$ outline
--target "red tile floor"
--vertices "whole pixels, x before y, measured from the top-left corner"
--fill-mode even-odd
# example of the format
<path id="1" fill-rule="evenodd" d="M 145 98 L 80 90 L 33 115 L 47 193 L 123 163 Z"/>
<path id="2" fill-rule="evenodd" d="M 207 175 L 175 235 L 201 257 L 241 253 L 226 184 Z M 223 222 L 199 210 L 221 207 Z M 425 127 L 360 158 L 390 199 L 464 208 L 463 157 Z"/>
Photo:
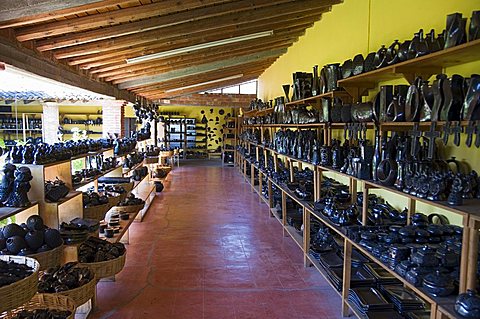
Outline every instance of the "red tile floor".
<path id="1" fill-rule="evenodd" d="M 314 268 L 304 268 L 302 253 L 291 238 L 283 237 L 281 226 L 275 219 L 269 216 L 268 207 L 262 203 L 236 169 L 216 167 L 190 167 L 186 166 L 174 169 L 164 192 L 156 197 L 143 222 L 133 224 L 130 233 L 130 243 L 127 247 L 127 260 L 125 268 L 116 278 L 116 282 L 101 282 L 97 287 L 97 307 L 91 318 L 130 318 L 227 319 L 260 318 L 264 319 L 341 318 L 341 299 Z"/>

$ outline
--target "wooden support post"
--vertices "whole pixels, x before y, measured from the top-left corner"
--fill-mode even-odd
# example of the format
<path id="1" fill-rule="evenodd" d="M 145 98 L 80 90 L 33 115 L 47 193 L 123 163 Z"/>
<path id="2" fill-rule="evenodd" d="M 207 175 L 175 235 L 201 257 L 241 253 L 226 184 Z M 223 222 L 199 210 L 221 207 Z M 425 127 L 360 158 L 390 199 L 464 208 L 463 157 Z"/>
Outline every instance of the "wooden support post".
<path id="1" fill-rule="evenodd" d="M 308 257 L 309 248 L 310 244 L 310 211 L 304 208 L 303 211 L 303 240 L 304 263 L 304 267 L 309 267 L 310 263 Z"/>
<path id="2" fill-rule="evenodd" d="M 274 159 L 274 168 L 275 172 L 278 172 L 278 156 L 275 152 L 273 155 Z"/>
<path id="3" fill-rule="evenodd" d="M 263 181 L 263 173 L 259 170 L 258 170 L 259 186 L 258 184 L 259 195 L 258 193 L 259 202 L 262 203 L 263 201 L 262 197 Z"/>
<path id="4" fill-rule="evenodd" d="M 318 193 L 320 188 L 321 188 L 319 183 L 319 179 L 318 175 L 320 174 L 319 169 L 315 167 L 313 173 L 314 171 L 314 177 L 313 175 L 314 181 L 314 201 L 318 201 L 319 199 L 319 195 Z"/>
<path id="5" fill-rule="evenodd" d="M 342 299 L 342 316 L 346 318 L 349 314 L 349 307 L 347 303 L 350 286 L 351 276 L 351 262 L 352 244 L 346 237 L 344 240 L 344 255 L 343 276 Z"/>
<path id="6" fill-rule="evenodd" d="M 267 177 L 268 192 L 269 208 L 272 209 L 274 204 L 273 199 L 273 195 L 272 184 L 271 180 Z"/>
<path id="7" fill-rule="evenodd" d="M 290 178 L 290 182 L 293 183 L 294 181 L 294 172 L 293 167 L 294 169 L 293 161 L 289 160 L 288 162 L 289 166 Z"/>
<path id="8" fill-rule="evenodd" d="M 408 207 L 407 218 L 407 225 L 410 225 L 411 222 L 410 218 L 414 213 L 415 215 L 416 209 L 416 200 L 412 198 L 409 197 L 408 200 Z"/>
<path id="9" fill-rule="evenodd" d="M 351 195 L 352 203 L 356 203 L 357 199 L 357 180 L 353 178 L 350 178 L 350 191 Z"/>
<path id="10" fill-rule="evenodd" d="M 365 183 L 364 182 L 363 191 L 363 196 L 362 215 L 362 225 L 365 226 L 367 225 L 368 215 L 368 203 L 369 187 L 370 186 Z"/>
<path id="11" fill-rule="evenodd" d="M 250 178 L 252 190 L 252 192 L 255 192 L 255 184 L 254 186 L 255 178 L 255 168 L 253 164 L 250 164 L 250 168 L 251 174 Z"/>
<path id="12" fill-rule="evenodd" d="M 299 171 L 303 170 L 303 163 L 299 161 L 298 163 L 297 161 L 297 164 Z"/>
<path id="13" fill-rule="evenodd" d="M 286 199 L 286 195 L 282 190 L 282 216 L 283 234 L 284 238 L 286 235 L 285 229 L 286 223 L 286 215 L 287 210 Z"/>
<path id="14" fill-rule="evenodd" d="M 462 248 L 462 256 L 464 256 L 464 247 L 466 243 L 468 246 L 468 261 L 466 267 L 466 289 L 471 289 L 476 290 L 477 282 L 476 283 L 477 275 L 478 251 L 480 221 L 475 221 L 472 228 L 468 228 L 464 228 Z M 467 241 L 465 237 L 465 233 L 467 229 L 468 237 Z M 463 268 L 463 257 L 461 260 L 461 271 Z M 460 288 L 462 288 L 462 284 L 460 281 Z M 462 292 L 462 290 L 459 291 Z"/>

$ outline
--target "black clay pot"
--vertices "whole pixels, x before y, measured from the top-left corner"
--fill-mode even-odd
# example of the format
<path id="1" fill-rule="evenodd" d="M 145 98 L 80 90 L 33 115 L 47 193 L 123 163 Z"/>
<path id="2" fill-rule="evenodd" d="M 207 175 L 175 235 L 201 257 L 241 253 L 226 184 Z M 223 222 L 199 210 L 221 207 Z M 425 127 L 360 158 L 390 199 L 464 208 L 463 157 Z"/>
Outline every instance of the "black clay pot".
<path id="1" fill-rule="evenodd" d="M 439 265 L 439 261 L 437 257 L 436 256 L 435 250 L 427 246 L 424 246 L 424 247 L 418 250 L 413 254 L 412 255 L 412 262 L 413 262 L 420 266 L 427 267 L 435 267 Z"/>
<path id="2" fill-rule="evenodd" d="M 430 272 L 431 272 L 431 268 L 417 267 L 413 267 L 406 273 L 405 277 L 407 281 L 415 286 L 422 286 L 423 278 L 424 276 Z"/>
<path id="3" fill-rule="evenodd" d="M 6 239 L 2 238 L 0 240 L 0 251 L 6 249 Z"/>
<path id="4" fill-rule="evenodd" d="M 44 228 L 44 223 L 42 218 L 38 215 L 33 215 L 29 217 L 28 218 L 26 222 L 26 223 L 29 230 L 43 230 Z"/>
<path id="5" fill-rule="evenodd" d="M 453 280 L 448 274 L 444 274 L 437 270 L 436 272 L 425 275 L 423 279 L 423 286 L 427 292 L 437 297 L 444 297 L 449 295 L 453 293 L 455 288 L 454 287 Z"/>
<path id="6" fill-rule="evenodd" d="M 6 244 L 7 248 L 10 253 L 15 255 L 19 253 L 21 250 L 27 247 L 27 245 L 23 237 L 19 236 L 14 236 L 7 239 Z"/>
<path id="7" fill-rule="evenodd" d="M 41 229 L 40 231 L 34 230 L 30 230 L 25 236 L 25 240 L 29 248 L 34 251 L 38 250 L 43 244 L 44 242 L 44 233 Z"/>
<path id="8" fill-rule="evenodd" d="M 480 296 L 472 290 L 468 290 L 464 293 L 459 295 L 456 300 L 455 305 L 455 311 L 462 316 L 466 318 L 480 318 Z"/>
<path id="9" fill-rule="evenodd" d="M 105 232 L 105 237 L 110 238 L 112 238 L 114 235 L 114 229 L 112 228 L 106 228 L 104 232 Z"/>
<path id="10" fill-rule="evenodd" d="M 45 232 L 45 242 L 51 249 L 61 246 L 63 243 L 63 241 L 59 231 L 55 229 L 47 229 Z"/>
<path id="11" fill-rule="evenodd" d="M 17 224 L 13 223 L 14 224 L 11 224 L 4 226 L 2 233 L 3 233 L 3 237 L 8 239 L 9 238 L 15 236 L 17 236 L 24 237 L 26 232 L 25 231 L 22 227 Z"/>

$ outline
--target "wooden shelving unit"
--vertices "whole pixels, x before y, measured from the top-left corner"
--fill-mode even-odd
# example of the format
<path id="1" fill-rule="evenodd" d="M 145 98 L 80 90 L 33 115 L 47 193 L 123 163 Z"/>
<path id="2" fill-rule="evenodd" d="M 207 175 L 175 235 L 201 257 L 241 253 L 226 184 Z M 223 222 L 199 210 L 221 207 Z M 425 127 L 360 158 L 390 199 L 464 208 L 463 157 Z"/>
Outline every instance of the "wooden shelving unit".
<path id="1" fill-rule="evenodd" d="M 305 266 L 313 265 L 328 281 L 327 275 L 321 266 L 309 253 L 310 217 L 314 218 L 330 229 L 344 241 L 343 287 L 339 293 L 342 298 L 342 315 L 346 316 L 351 312 L 361 319 L 361 315 L 347 301 L 351 275 L 351 257 L 352 249 L 358 250 L 383 268 L 413 291 L 429 305 L 432 319 L 461 318 L 454 311 L 455 296 L 440 298 L 433 297 L 424 290 L 409 283 L 377 258 L 347 236 L 343 229 L 331 223 L 329 219 L 313 210 L 311 204 L 298 199 L 285 185 L 279 185 L 251 161 L 237 151 L 236 165 L 245 176 L 246 180 L 259 195 L 254 182 L 255 173 L 261 181 L 266 176 L 270 195 L 272 194 L 272 184 L 282 191 L 283 215 L 281 219 L 271 200 L 265 202 L 270 206 L 270 214 L 283 225 L 283 233 L 289 234 L 303 251 Z M 314 200 L 320 200 L 320 188 L 322 177 L 325 173 L 343 178 L 348 179 L 352 202 L 356 202 L 357 193 L 362 192 L 365 199 L 371 190 L 377 189 L 401 196 L 407 200 L 409 212 L 415 212 L 417 203 L 421 203 L 441 209 L 455 215 L 463 228 L 463 235 L 460 268 L 459 289 L 460 293 L 470 289 L 475 289 L 477 284 L 477 267 L 480 230 L 480 199 L 465 200 L 463 206 L 452 206 L 445 202 L 432 201 L 407 194 L 392 187 L 387 187 L 373 181 L 363 180 L 340 172 L 328 167 L 317 165 L 282 154 L 264 145 L 247 141 L 239 141 L 238 145 L 255 152 L 257 162 L 261 153 L 266 159 L 268 154 L 273 155 L 276 171 L 278 162 L 283 159 L 292 172 L 293 167 L 308 167 L 314 171 Z M 307 104 L 319 106 L 323 98 L 349 98 L 353 101 L 359 101 L 363 95 L 383 81 L 403 78 L 411 84 L 417 75 L 427 79 L 434 74 L 442 72 L 444 68 L 480 60 L 480 39 L 468 43 L 359 75 L 338 81 L 341 90 L 327 93 L 306 99 L 287 103 L 289 107 Z M 273 137 L 276 130 L 287 129 L 319 129 L 319 136 L 323 130 L 325 144 L 331 145 L 332 130 L 345 129 L 347 123 L 315 123 L 313 124 L 271 124 L 243 125 L 240 130 L 260 129 L 262 142 L 265 129 L 270 130 L 269 134 Z M 303 237 L 285 223 L 285 198 L 289 198 L 304 209 L 304 222 Z M 410 122 L 387 122 L 376 125 L 368 122 L 367 129 L 379 130 L 381 134 L 392 131 L 409 131 L 418 123 L 420 131 L 430 130 L 431 122 L 414 123 Z M 362 221 L 365 226 L 367 220 L 367 204 L 362 206 Z M 246 117 L 265 115 L 255 110 L 244 113 Z M 442 129 L 446 122 L 436 122 L 438 130 Z M 468 126 L 465 121 L 459 125 Z M 248 171 L 250 176 L 245 175 Z"/>
<path id="2" fill-rule="evenodd" d="M 234 117 L 226 118 L 226 123 L 222 130 L 224 130 L 223 134 L 221 151 L 222 153 L 222 166 L 235 166 L 235 159 L 236 145 L 238 134 L 238 118 Z M 233 159 L 233 163 L 225 163 L 226 156 L 232 155 Z"/>

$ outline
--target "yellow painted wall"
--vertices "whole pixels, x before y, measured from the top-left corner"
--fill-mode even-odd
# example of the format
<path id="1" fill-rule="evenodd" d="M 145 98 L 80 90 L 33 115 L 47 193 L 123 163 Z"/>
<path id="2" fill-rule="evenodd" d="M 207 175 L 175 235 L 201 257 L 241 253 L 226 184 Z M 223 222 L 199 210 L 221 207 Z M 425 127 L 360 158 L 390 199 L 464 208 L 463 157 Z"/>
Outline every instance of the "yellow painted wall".
<path id="1" fill-rule="evenodd" d="M 383 45 L 389 46 L 395 39 L 402 41 L 412 38 L 414 33 L 422 28 L 427 32 L 432 28 L 440 32 L 446 27 L 446 15 L 455 12 L 461 12 L 464 17 L 470 18 L 472 10 L 480 10 L 480 1 L 476 0 L 345 0 L 342 4 L 333 6 L 331 12 L 323 14 L 322 19 L 314 24 L 294 45 L 259 77 L 258 84 L 259 91 L 258 96 L 264 100 L 269 100 L 283 95 L 282 84 L 292 84 L 292 73 L 298 71 L 311 72 L 314 65 L 322 66 L 328 63 L 342 62 L 360 53 L 365 56 L 370 52 L 375 52 Z M 480 173 L 480 163 L 477 159 L 480 154 L 480 150 L 474 147 L 468 148 L 462 144 L 459 148 L 449 144 L 445 151 L 447 157 L 454 156 L 458 159 L 467 162 Z M 445 69 L 444 73 L 451 75 L 456 73 L 466 76 L 480 72 L 480 61 Z M 376 191 L 390 202 L 399 208 L 406 206 L 406 197 L 397 196 L 385 191 Z M 428 213 L 441 211 L 431 206 L 420 204 L 416 205 L 419 212 Z M 441 213 L 448 214 L 452 222 L 460 224 L 460 218 L 442 210 Z M 378 84 L 407 84 L 406 80 L 398 80 Z M 365 100 L 371 100 L 377 91 L 373 89 Z M 337 130 L 335 137 L 343 137 L 343 132 Z M 464 144 L 465 136 L 461 136 Z"/>
<path id="2" fill-rule="evenodd" d="M 427 31 L 433 28 L 440 33 L 445 27 L 447 14 L 460 11 L 465 17 L 470 17 L 472 11 L 480 9 L 479 0 L 345 0 L 342 4 L 333 6 L 331 12 L 324 13 L 321 20 L 315 23 L 313 27 L 307 30 L 305 35 L 259 77 L 258 85 L 260 98 L 267 100 L 283 95 L 281 84 L 292 83 L 292 73 L 299 71 L 311 72 L 313 65 L 323 66 L 328 63 L 340 63 L 361 53 L 365 56 L 370 52 L 377 51 L 382 44 L 389 46 L 396 38 L 401 41 L 413 38 L 413 33 L 422 28 Z M 480 69 L 480 63 L 476 62 L 465 66 L 445 70 L 449 73 L 457 71 L 467 75 L 474 71 Z"/>
<path id="3" fill-rule="evenodd" d="M 196 106 L 173 106 L 161 106 L 159 110 L 162 112 L 178 112 L 182 115 L 184 115 L 188 118 L 195 118 L 199 124 L 203 116 L 201 113 L 202 109 L 204 111 L 206 116 L 209 121 L 208 126 L 211 130 L 206 134 L 211 134 L 211 137 L 207 137 L 207 146 L 208 150 L 214 150 L 223 144 L 218 138 L 223 138 L 223 134 L 220 131 L 225 123 L 225 118 L 228 113 L 233 114 L 233 108 L 214 107 L 204 106 L 206 107 Z M 224 115 L 220 115 L 219 112 L 222 108 L 224 112 Z M 196 139 L 199 140 L 200 138 Z"/>

